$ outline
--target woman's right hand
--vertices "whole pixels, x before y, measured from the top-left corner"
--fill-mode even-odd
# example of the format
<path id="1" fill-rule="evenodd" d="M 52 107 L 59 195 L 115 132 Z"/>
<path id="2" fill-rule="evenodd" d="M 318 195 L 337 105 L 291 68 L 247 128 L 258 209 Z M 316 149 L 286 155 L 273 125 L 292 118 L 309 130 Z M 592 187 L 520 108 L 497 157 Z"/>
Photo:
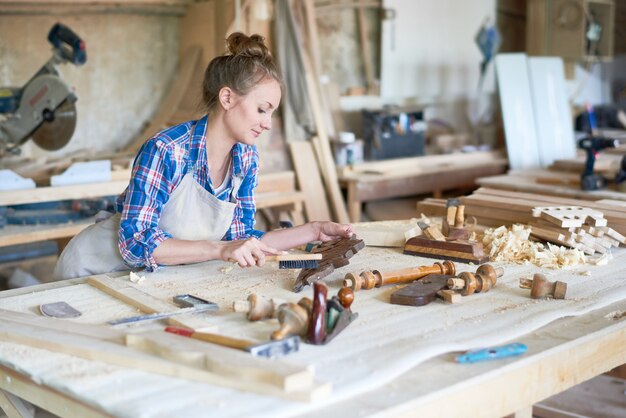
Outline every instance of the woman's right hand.
<path id="1" fill-rule="evenodd" d="M 256 265 L 260 267 L 265 264 L 265 254 L 278 255 L 284 252 L 274 248 L 253 237 L 244 240 L 226 241 L 220 242 L 220 258 L 225 261 L 235 261 L 242 267 L 248 267 Z"/>

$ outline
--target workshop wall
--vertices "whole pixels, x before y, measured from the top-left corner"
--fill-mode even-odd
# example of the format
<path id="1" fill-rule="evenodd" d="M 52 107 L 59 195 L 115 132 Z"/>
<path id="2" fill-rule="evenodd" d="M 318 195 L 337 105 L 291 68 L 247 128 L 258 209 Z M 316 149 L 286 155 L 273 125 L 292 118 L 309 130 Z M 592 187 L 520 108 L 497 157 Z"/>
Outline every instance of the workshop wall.
<path id="1" fill-rule="evenodd" d="M 61 65 L 60 70 L 63 80 L 69 85 L 74 87 L 78 100 L 76 104 L 78 113 L 76 130 L 69 144 L 62 149 L 53 153 L 41 150 L 31 142 L 22 147 L 22 156 L 62 155 L 81 149 L 97 151 L 112 151 L 126 145 L 152 116 L 173 76 L 177 65 L 179 48 L 179 31 L 180 17 L 174 14 L 106 13 L 92 13 L 55 15 L 51 14 L 0 14 L 0 86 L 23 86 L 51 56 L 51 47 L 46 38 L 50 29 L 57 21 L 67 25 L 85 41 L 88 58 L 86 64 L 80 67 L 69 64 Z"/>
<path id="2" fill-rule="evenodd" d="M 457 132 L 469 132 L 472 143 L 496 144 L 495 129 L 490 123 L 495 115 L 494 99 L 495 83 L 493 64 L 489 66 L 482 91 L 478 93 L 479 68 L 482 57 L 474 39 L 485 18 L 496 19 L 496 0 L 469 0 L 461 2 L 449 0 L 435 2 L 426 0 L 383 0 L 386 19 L 382 20 L 381 41 L 380 96 L 342 97 L 341 108 L 349 114 L 349 128 L 360 133 L 360 108 L 379 108 L 385 105 L 425 105 L 425 119 L 440 119 L 445 121 Z M 473 126 L 470 122 L 473 114 L 484 114 L 481 126 Z"/>

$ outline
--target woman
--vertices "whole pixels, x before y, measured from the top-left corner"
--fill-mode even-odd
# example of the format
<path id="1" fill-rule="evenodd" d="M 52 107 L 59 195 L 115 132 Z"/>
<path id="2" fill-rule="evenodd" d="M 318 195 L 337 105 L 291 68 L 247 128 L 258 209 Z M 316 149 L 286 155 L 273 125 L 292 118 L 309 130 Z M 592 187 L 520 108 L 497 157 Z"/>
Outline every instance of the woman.
<path id="1" fill-rule="evenodd" d="M 236 261 L 242 267 L 264 264 L 266 254 L 278 254 L 285 250 L 316 240 L 327 240 L 352 236 L 353 226 L 326 222 L 312 222 L 292 228 L 264 233 L 254 229 L 254 190 L 257 185 L 258 155 L 255 144 L 259 134 L 271 128 L 271 116 L 279 105 L 281 97 L 281 79 L 272 57 L 260 36 L 234 33 L 227 40 L 229 53 L 211 60 L 205 72 L 203 87 L 203 99 L 207 113 L 202 119 L 181 124 L 158 133 L 143 145 L 135 160 L 129 186 L 117 199 L 117 215 L 89 227 L 72 239 L 59 258 L 55 271 L 57 279 L 63 279 L 143 267 L 150 272 L 160 266 L 193 263 L 216 259 Z"/>

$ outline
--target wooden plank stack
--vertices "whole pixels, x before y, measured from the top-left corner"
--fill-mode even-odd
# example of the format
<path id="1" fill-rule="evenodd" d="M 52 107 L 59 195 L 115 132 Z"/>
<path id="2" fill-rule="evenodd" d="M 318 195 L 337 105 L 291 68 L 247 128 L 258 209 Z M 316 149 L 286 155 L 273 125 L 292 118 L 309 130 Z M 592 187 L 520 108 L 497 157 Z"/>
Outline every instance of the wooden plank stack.
<path id="1" fill-rule="evenodd" d="M 596 252 L 604 254 L 612 247 L 616 247 L 626 243 L 626 237 L 607 226 L 607 221 L 604 217 L 603 213 L 596 210 L 580 207 L 555 206 L 557 207 L 534 207 L 532 214 L 535 219 L 530 222 L 531 230 L 531 235 L 546 241 L 573 248 L 581 249 L 585 254 L 592 255 Z"/>
<path id="2" fill-rule="evenodd" d="M 589 219 L 590 224 L 584 222 L 572 231 L 566 230 L 557 232 L 563 235 L 563 242 L 567 242 L 568 233 L 579 234 L 579 230 L 585 232 L 579 239 L 591 243 L 589 236 L 596 238 L 600 236 L 618 241 L 623 245 L 626 232 L 626 212 L 623 207 L 604 201 L 584 201 L 559 197 L 486 188 L 480 188 L 470 195 L 460 199 L 465 206 L 466 219 L 470 222 L 473 216 L 479 224 L 493 227 L 511 225 L 515 223 L 526 224 L 537 224 L 537 218 L 533 217 L 533 209 L 544 207 L 572 207 L 585 208 L 598 218 L 600 223 L 607 222 L 604 226 L 594 225 L 594 220 Z M 417 204 L 419 214 L 444 216 L 445 211 L 445 199 L 427 199 Z M 539 218 L 545 228 L 544 221 L 549 222 L 544 218 Z M 541 229 L 541 225 L 536 225 L 535 230 L 538 231 L 537 226 Z M 606 240 L 602 243 L 607 244 L 611 240 Z M 561 238 L 557 235 L 551 235 L 555 238 Z M 593 245 L 585 245 L 593 249 Z M 601 246 L 607 248 L 605 244 Z"/>

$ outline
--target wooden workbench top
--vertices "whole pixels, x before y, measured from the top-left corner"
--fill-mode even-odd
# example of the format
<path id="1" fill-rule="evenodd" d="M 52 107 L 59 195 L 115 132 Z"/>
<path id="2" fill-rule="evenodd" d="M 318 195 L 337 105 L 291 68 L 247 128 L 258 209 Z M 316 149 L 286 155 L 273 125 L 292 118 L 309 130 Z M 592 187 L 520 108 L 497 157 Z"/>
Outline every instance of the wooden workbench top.
<path id="1" fill-rule="evenodd" d="M 57 398 L 74 399 L 76 411 L 86 405 L 104 416 L 129 417 L 273 416 L 364 416 L 384 412 L 398 413 L 411 411 L 419 416 L 504 416 L 625 362 L 626 324 L 622 318 L 626 308 L 626 249 L 618 248 L 607 266 L 581 266 L 567 270 L 543 271 L 550 279 L 568 282 L 567 300 L 533 300 L 517 285 L 520 277 L 532 276 L 539 268 L 529 265 L 494 264 L 505 268 L 505 274 L 491 292 L 464 297 L 460 304 L 448 305 L 438 301 L 419 308 L 388 304 L 389 296 L 396 286 L 357 292 L 353 309 L 360 317 L 327 346 L 305 346 L 285 359 L 294 364 L 315 367 L 315 377 L 334 386 L 330 397 L 315 403 L 296 402 L 138 371 L 6 342 L 0 343 L 0 388 L 39 402 L 60 415 L 74 416 Z M 146 279 L 134 285 L 121 273 L 118 280 L 167 301 L 176 294 L 189 293 L 219 303 L 220 311 L 205 318 L 226 335 L 262 341 L 278 326 L 274 321 L 251 323 L 229 309 L 234 299 L 245 299 L 250 292 L 295 302 L 303 296 L 311 296 L 311 288 L 295 295 L 290 289 L 298 270 L 279 270 L 271 264 L 261 269 L 228 269 L 229 264 L 218 261 L 164 269 L 145 275 Z M 74 322 L 97 325 L 135 312 L 131 308 L 78 280 L 0 293 L 0 309 L 33 314 L 40 303 L 63 300 L 84 313 Z M 391 270 L 432 263 L 436 260 L 403 255 L 398 249 L 366 248 L 351 259 L 351 264 L 326 278 L 330 294 L 336 293 L 346 272 L 370 269 Z M 452 358 L 459 351 L 514 341 L 527 342 L 530 351 L 523 357 L 471 365 L 457 365 Z M 460 271 L 474 271 L 476 266 L 458 264 Z M 40 394 L 41 384 L 52 388 L 53 393 Z"/>

